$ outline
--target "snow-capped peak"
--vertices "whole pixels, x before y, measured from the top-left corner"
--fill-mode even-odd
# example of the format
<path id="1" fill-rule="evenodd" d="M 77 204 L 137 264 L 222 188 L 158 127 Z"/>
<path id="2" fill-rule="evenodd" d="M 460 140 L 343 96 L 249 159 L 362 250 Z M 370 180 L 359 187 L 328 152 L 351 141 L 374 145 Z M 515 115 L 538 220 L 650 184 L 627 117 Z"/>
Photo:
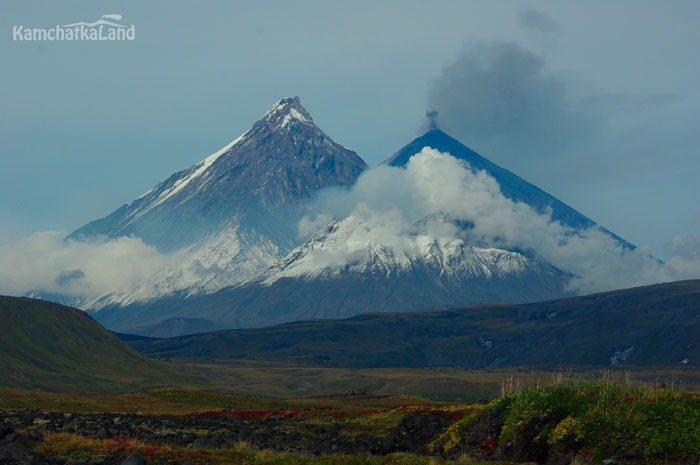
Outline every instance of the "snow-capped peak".
<path id="1" fill-rule="evenodd" d="M 250 137 L 256 126 L 263 124 L 283 129 L 288 127 L 293 121 L 315 127 L 312 117 L 300 103 L 299 97 L 283 98 L 275 103 L 253 127 L 216 152 L 197 163 L 177 174 L 178 178 L 161 190 L 162 183 L 156 186 L 140 196 L 136 200 L 142 199 L 153 193 L 158 195 L 150 201 L 148 206 L 139 210 L 138 216 L 161 204 L 185 188 L 193 180 L 203 175 L 217 159 L 230 152 L 236 146 L 244 142 Z"/>
<path id="2" fill-rule="evenodd" d="M 280 99 L 268 110 L 261 120 L 257 122 L 246 132 L 216 152 L 188 168 L 177 173 L 143 194 L 129 205 L 135 207 L 128 216 L 130 222 L 143 215 L 181 192 L 197 178 L 200 189 L 206 183 L 209 177 L 207 174 L 214 163 L 223 156 L 230 153 L 238 146 L 265 133 L 270 130 L 288 130 L 291 124 L 296 123 L 305 125 L 319 133 L 323 132 L 315 126 L 311 116 L 301 104 L 298 97 Z"/>
<path id="3" fill-rule="evenodd" d="M 285 128 L 294 122 L 314 126 L 313 120 L 311 116 L 301 104 L 297 96 L 292 98 L 285 98 L 278 101 L 267 111 L 262 120 L 266 122 L 267 124 L 281 128 Z"/>

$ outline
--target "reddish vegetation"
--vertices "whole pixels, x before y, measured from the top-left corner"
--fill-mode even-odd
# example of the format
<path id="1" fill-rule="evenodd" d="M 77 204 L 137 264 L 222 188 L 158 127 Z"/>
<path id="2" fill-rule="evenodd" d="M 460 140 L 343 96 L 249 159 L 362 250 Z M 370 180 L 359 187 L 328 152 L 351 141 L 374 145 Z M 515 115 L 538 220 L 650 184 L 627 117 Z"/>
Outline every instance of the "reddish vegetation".
<path id="1" fill-rule="evenodd" d="M 151 456 L 159 454 L 164 452 L 164 450 L 160 447 L 154 446 L 150 446 L 152 447 L 147 447 L 141 450 L 142 455 L 147 456 Z"/>
<path id="2" fill-rule="evenodd" d="M 122 437 L 120 438 L 116 438 L 111 441 L 111 446 L 107 448 L 107 453 L 110 454 L 118 450 L 126 449 L 131 442 L 130 438 L 126 437 Z"/>
<path id="3" fill-rule="evenodd" d="M 361 411 L 356 414 L 359 416 L 371 416 L 376 415 L 382 413 L 382 411 L 374 409 L 369 409 L 367 410 Z"/>
<path id="4" fill-rule="evenodd" d="M 497 438 L 489 437 L 484 440 L 482 447 L 487 454 L 490 455 L 494 454 L 496 451 L 498 446 L 498 442 Z"/>

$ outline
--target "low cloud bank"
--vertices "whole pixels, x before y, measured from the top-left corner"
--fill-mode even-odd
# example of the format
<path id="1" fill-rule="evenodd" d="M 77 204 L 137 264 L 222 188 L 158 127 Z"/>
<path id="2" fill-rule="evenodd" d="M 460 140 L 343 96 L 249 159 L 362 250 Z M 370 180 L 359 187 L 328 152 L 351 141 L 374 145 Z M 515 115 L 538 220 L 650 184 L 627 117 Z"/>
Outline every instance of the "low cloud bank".
<path id="1" fill-rule="evenodd" d="M 0 293 L 12 295 L 23 295 L 30 291 L 38 290 L 47 293 L 56 293 L 68 296 L 79 296 L 89 299 L 98 297 L 112 291 L 128 288 L 148 277 L 166 263 L 167 257 L 161 254 L 153 247 L 146 244 L 139 238 L 125 237 L 110 239 L 103 238 L 86 241 L 64 240 L 66 233 L 55 231 L 36 233 L 14 245 L 0 247 Z"/>
<path id="2" fill-rule="evenodd" d="M 410 235 L 424 234 L 436 239 L 461 239 L 473 245 L 522 251 L 542 259 L 576 276 L 570 286 L 575 292 L 586 293 L 682 279 L 700 277 L 700 237 L 676 238 L 673 257 L 664 265 L 643 248 L 633 251 L 626 249 L 606 233 L 597 229 L 575 230 L 551 219 L 548 213 L 542 214 L 524 203 L 514 202 L 503 195 L 496 180 L 483 171 L 473 171 L 463 161 L 430 148 L 424 148 L 420 153 L 413 156 L 405 169 L 386 166 L 371 169 L 361 176 L 355 186 L 348 190 L 335 189 L 325 190 L 317 196 L 308 213 L 299 223 L 299 236 L 306 237 L 332 218 L 352 217 L 357 226 L 352 234 L 352 244 L 335 250 L 333 265 L 347 264 L 357 259 L 357 251 L 371 243 L 391 248 L 397 253 L 412 254 Z M 345 250 L 346 256 L 339 256 Z"/>

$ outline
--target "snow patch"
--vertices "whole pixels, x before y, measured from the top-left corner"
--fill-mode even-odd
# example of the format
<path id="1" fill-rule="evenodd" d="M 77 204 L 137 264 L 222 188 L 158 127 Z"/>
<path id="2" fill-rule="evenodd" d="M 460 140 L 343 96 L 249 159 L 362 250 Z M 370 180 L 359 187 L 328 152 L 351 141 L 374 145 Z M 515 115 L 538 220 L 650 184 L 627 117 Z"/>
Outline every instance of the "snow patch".
<path id="1" fill-rule="evenodd" d="M 234 146 L 245 141 L 250 131 L 250 129 L 221 149 L 187 169 L 180 172 L 183 176 L 174 182 L 172 186 L 162 191 L 154 201 L 147 203 L 131 212 L 131 213 L 124 218 L 129 220 L 127 224 L 134 221 L 179 192 L 195 179 L 200 176 L 219 158 L 230 151 Z M 159 187 L 163 185 L 165 181 L 159 184 L 142 195 L 130 204 L 131 206 L 137 201 L 157 191 Z"/>
<path id="2" fill-rule="evenodd" d="M 291 123 L 295 120 L 300 122 L 303 124 L 312 125 L 311 121 L 305 117 L 295 109 L 291 108 L 288 114 L 285 115 L 281 122 L 279 126 L 281 128 L 285 128 Z"/>
<path id="3" fill-rule="evenodd" d="M 286 99 L 280 99 L 267 111 L 263 117 L 263 119 L 264 119 L 272 115 L 282 108 L 283 108 L 285 104 L 281 103 Z"/>
<path id="4" fill-rule="evenodd" d="M 621 362 L 626 361 L 633 351 L 634 347 L 633 346 L 621 351 L 616 351 L 610 358 L 610 365 L 619 365 Z"/>
<path id="5" fill-rule="evenodd" d="M 263 119 L 268 120 L 269 124 L 274 122 L 281 117 L 281 120 L 275 125 L 279 128 L 285 128 L 295 121 L 302 123 L 302 124 L 313 125 L 312 120 L 303 114 L 294 107 L 292 99 L 281 99 L 272 106 L 264 115 Z"/>
<path id="6" fill-rule="evenodd" d="M 162 203 L 186 187 L 190 182 L 198 177 L 202 174 L 219 158 L 245 139 L 249 131 L 240 136 L 230 143 L 218 151 L 204 159 L 196 165 L 193 166 L 194 170 L 191 174 L 176 181 L 172 187 L 162 192 L 150 208 L 152 208 Z"/>

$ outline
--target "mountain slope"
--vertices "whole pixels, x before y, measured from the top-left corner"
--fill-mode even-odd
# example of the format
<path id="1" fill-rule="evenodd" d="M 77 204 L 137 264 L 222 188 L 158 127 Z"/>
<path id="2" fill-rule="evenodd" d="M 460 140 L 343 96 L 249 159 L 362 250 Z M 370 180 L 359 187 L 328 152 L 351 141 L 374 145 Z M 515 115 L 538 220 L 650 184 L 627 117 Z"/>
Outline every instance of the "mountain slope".
<path id="1" fill-rule="evenodd" d="M 3 322 L 3 329 L 0 338 L 0 385 L 21 388 L 65 392 L 117 392 L 155 387 L 187 384 L 192 385 L 202 384 L 201 380 L 182 375 L 163 365 L 139 354 L 97 323 L 82 311 L 49 302 L 32 299 L 0 296 L 0 318 Z"/>
<path id="2" fill-rule="evenodd" d="M 345 317 L 368 311 L 410 311 L 438 306 L 461 305 L 488 301 L 527 302 L 564 296 L 568 275 L 547 264 L 519 253 L 492 248 L 473 247 L 458 239 L 439 239 L 420 234 L 411 235 L 403 251 L 363 237 L 363 221 L 351 216 L 339 221 L 335 221 L 294 250 L 280 262 L 255 278 L 238 286 L 225 288 L 216 293 L 198 296 L 185 300 L 167 299 L 146 307 L 132 306 L 113 312 L 120 318 L 114 322 L 106 313 L 102 318 L 116 331 L 153 336 L 177 335 L 166 320 L 175 316 L 186 320 L 204 318 L 222 328 L 258 327 L 303 319 Z M 195 332 L 195 327 L 179 326 L 180 334 Z"/>
<path id="3" fill-rule="evenodd" d="M 92 222 L 72 233 L 70 237 L 101 235 L 115 237 L 132 234 L 164 250 L 170 250 L 188 244 L 233 218 L 237 218 L 239 223 L 270 223 L 268 215 L 311 195 L 316 190 L 326 186 L 350 186 L 366 167 L 365 162 L 354 152 L 336 143 L 315 125 L 310 115 L 300 103 L 298 97 L 281 99 L 245 133 L 220 150 L 196 164 L 169 177 L 137 199 L 102 219 Z M 172 226 L 177 228 L 177 234 L 173 234 Z"/>
<path id="4" fill-rule="evenodd" d="M 106 217 L 90 223 L 71 234 L 69 238 L 78 240 L 98 236 L 114 237 L 133 235 L 169 254 L 168 263 L 150 278 L 134 287 L 109 294 L 85 303 L 86 308 L 94 310 L 156 300 L 165 296 L 176 296 L 183 298 L 202 293 L 211 293 L 221 288 L 247 280 L 275 263 L 296 245 L 298 209 L 316 190 L 329 186 L 350 186 L 366 167 L 365 162 L 354 152 L 336 143 L 314 124 L 312 118 L 296 97 L 280 100 L 245 133 L 217 152 L 186 169 L 172 175 L 132 202 L 121 207 Z"/>
<path id="5" fill-rule="evenodd" d="M 485 304 L 468 307 L 407 313 L 367 313 L 343 320 L 323 320 L 301 321 L 262 329 L 230 330 L 159 340 L 137 339 L 130 343 L 142 353 L 171 357 L 191 357 L 257 359 L 346 367 L 532 365 L 655 365 L 700 366 L 700 280 L 676 282 L 530 304 Z"/>
<path id="6" fill-rule="evenodd" d="M 384 162 L 390 166 L 403 167 L 407 164 L 410 157 L 419 152 L 425 147 L 430 147 L 441 152 L 446 152 L 457 158 L 468 162 L 472 169 L 485 171 L 497 181 L 504 196 L 514 201 L 526 203 L 542 213 L 551 207 L 552 219 L 576 229 L 599 227 L 595 222 L 559 200 L 511 172 L 493 163 L 472 150 L 457 140 L 438 129 L 433 129 L 409 143 Z M 631 244 L 606 230 L 601 228 L 627 247 L 635 248 Z"/>

